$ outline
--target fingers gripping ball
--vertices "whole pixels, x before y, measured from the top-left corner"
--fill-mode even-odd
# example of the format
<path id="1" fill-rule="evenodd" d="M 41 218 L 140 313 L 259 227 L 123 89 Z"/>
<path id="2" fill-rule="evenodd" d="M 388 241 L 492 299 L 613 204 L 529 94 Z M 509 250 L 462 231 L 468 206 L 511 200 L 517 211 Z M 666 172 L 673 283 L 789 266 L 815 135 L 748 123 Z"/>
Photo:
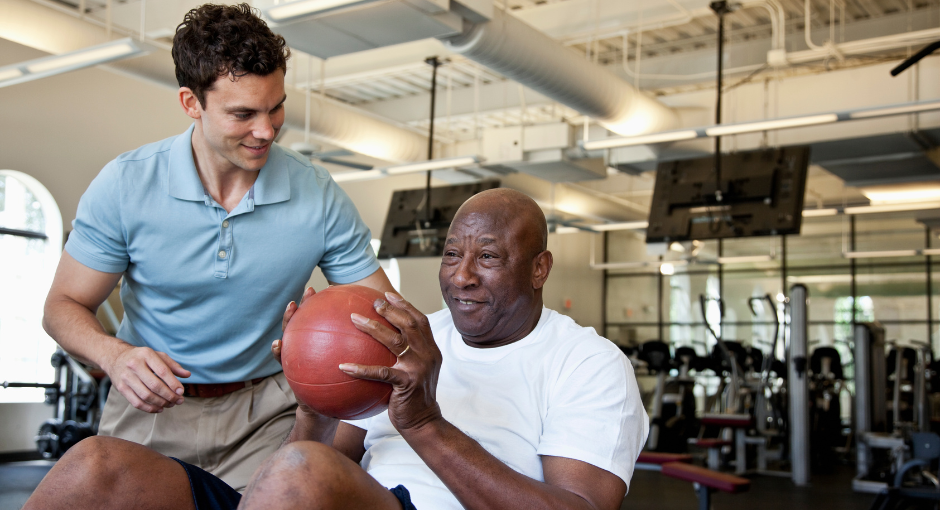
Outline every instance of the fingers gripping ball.
<path id="1" fill-rule="evenodd" d="M 338 365 L 345 363 L 392 366 L 398 359 L 384 345 L 356 328 L 350 318 L 350 313 L 357 313 L 376 321 L 393 330 L 397 330 L 374 310 L 373 305 L 376 299 L 385 299 L 380 291 L 357 285 L 345 285 L 328 288 L 304 300 L 289 322 L 284 332 L 281 355 L 284 373 L 297 399 L 323 415 L 343 419 L 363 419 L 380 413 L 388 407 L 392 386 L 386 383 L 357 379 L 339 370 Z"/>

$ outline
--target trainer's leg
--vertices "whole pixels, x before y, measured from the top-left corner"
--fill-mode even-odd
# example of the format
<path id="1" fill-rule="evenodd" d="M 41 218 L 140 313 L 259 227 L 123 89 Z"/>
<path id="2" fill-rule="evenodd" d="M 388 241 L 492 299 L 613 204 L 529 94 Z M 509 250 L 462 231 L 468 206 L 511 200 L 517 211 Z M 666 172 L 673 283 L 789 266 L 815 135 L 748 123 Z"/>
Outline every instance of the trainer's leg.
<path id="1" fill-rule="evenodd" d="M 400 510 L 401 506 L 397 498 L 355 463 L 345 456 L 332 448 L 316 442 L 300 441 L 282 447 L 259 468 L 252 478 L 238 508 L 242 510 L 265 509 L 335 509 L 358 508 Z"/>
<path id="2" fill-rule="evenodd" d="M 54 466 L 44 478 L 23 508 L 25 510 L 41 509 L 96 510 L 121 509 L 148 510 L 179 509 L 195 510 L 189 479 L 183 467 L 175 461 L 144 446 L 117 438 L 94 436 L 80 442 L 71 448 Z"/>

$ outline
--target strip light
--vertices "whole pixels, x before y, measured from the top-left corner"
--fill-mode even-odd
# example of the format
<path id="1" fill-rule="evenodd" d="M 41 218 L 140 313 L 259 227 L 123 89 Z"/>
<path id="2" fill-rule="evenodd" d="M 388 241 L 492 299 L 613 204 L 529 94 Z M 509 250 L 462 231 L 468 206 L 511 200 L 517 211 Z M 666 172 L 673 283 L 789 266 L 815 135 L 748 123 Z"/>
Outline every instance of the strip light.
<path id="1" fill-rule="evenodd" d="M 711 127 L 705 130 L 706 136 L 720 136 L 765 131 L 808 126 L 822 124 L 833 123 L 839 120 L 839 116 L 835 113 L 808 116 L 774 119 L 765 121 L 751 122 Z"/>
<path id="2" fill-rule="evenodd" d="M 152 47 L 142 42 L 129 38 L 125 38 L 67 53 L 32 60 L 6 66 L 0 68 L 0 87 L 4 87 L 110 62 L 130 57 L 142 55 L 151 51 Z"/>
<path id="3" fill-rule="evenodd" d="M 264 12 L 268 18 L 277 23 L 284 23 L 293 21 L 305 17 L 323 13 L 341 8 L 374 2 L 378 0 L 302 0 L 276 5 L 268 9 Z"/>
<path id="4" fill-rule="evenodd" d="M 385 172 L 390 175 L 395 175 L 425 171 L 437 170 L 472 165 L 478 163 L 481 159 L 476 156 L 466 156 L 464 157 L 444 158 L 383 168 Z"/>
<path id="5" fill-rule="evenodd" d="M 669 131 L 647 135 L 635 136 L 624 138 L 612 138 L 587 142 L 582 143 L 585 150 L 595 150 L 629 146 L 642 145 L 655 143 L 672 142 L 697 138 L 699 135 L 696 130 L 683 130 L 679 131 Z"/>
<path id="6" fill-rule="evenodd" d="M 934 248 L 930 249 L 895 250 L 879 251 L 864 251 L 844 252 L 842 257 L 851 259 L 872 258 L 912 257 L 920 255 L 925 256 L 931 256 L 940 255 L 940 248 Z"/>
<path id="7" fill-rule="evenodd" d="M 631 230 L 644 229 L 648 227 L 648 221 L 633 221 L 631 222 L 612 223 L 604 224 L 592 225 L 588 227 L 595 231 L 602 232 L 606 231 L 625 230 Z"/>
<path id="8" fill-rule="evenodd" d="M 716 261 L 720 264 L 742 263 L 759 262 L 769 262 L 775 259 L 772 255 L 753 255 L 749 256 L 738 256 L 718 257 Z"/>
<path id="9" fill-rule="evenodd" d="M 372 180 L 386 177 L 392 175 L 398 175 L 428 171 L 438 170 L 471 165 L 479 163 L 481 159 L 477 156 L 460 156 L 462 157 L 445 158 L 375 169 L 364 171 L 354 171 L 333 175 L 332 177 L 335 182 L 350 182 Z"/>
<path id="10" fill-rule="evenodd" d="M 784 129 L 817 125 L 851 120 L 868 119 L 940 110 L 940 100 L 932 100 L 837 112 L 764 120 L 726 125 L 715 125 L 635 136 L 610 138 L 580 143 L 585 150 L 595 150 L 709 137 Z"/>

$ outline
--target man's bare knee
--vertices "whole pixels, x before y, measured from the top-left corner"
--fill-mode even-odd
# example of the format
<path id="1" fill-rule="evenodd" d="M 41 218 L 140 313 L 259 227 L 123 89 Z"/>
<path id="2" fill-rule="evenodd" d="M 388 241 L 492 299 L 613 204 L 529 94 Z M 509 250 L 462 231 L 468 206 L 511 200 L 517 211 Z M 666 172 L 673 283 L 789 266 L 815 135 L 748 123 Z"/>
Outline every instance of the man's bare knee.
<path id="1" fill-rule="evenodd" d="M 349 493 L 354 490 L 359 477 L 365 474 L 359 466 L 334 449 L 319 443 L 303 441 L 289 444 L 280 449 L 260 467 L 249 484 L 239 509 L 268 508 L 295 508 L 324 509 L 344 507 Z"/>

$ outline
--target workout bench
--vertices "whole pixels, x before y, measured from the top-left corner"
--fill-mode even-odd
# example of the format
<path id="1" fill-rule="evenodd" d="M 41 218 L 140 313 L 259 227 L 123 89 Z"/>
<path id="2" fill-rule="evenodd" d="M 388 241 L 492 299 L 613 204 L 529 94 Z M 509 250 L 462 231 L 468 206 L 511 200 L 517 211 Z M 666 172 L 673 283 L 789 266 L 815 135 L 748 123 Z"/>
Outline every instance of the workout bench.
<path id="1" fill-rule="evenodd" d="M 721 473 L 682 462 L 668 462 L 661 465 L 661 474 L 693 483 L 699 502 L 699 510 L 711 510 L 710 496 L 713 491 L 718 490 L 734 494 L 748 491 L 750 486 L 750 480 L 725 473 Z"/>

